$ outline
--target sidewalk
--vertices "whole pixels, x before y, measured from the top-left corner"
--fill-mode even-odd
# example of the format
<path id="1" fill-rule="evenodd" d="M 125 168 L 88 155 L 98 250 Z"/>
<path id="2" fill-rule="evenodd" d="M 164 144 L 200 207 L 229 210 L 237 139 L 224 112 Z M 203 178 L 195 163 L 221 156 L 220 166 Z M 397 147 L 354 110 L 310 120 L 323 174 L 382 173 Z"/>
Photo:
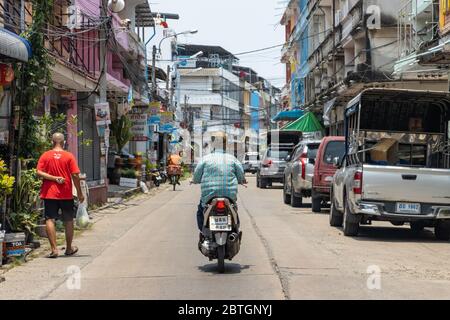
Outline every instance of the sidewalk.
<path id="1" fill-rule="evenodd" d="M 92 228 L 84 231 L 74 239 L 74 245 L 79 246 L 79 253 L 72 257 L 64 257 L 62 247 L 59 247 L 61 256 L 56 259 L 45 258 L 43 250 L 37 251 L 40 256 L 22 265 L 16 267 L 2 274 L 3 270 L 0 270 L 0 299 L 44 299 L 54 290 L 64 283 L 69 275 L 68 270 L 81 270 L 109 247 L 142 219 L 163 204 L 170 200 L 173 194 L 165 192 L 171 185 L 164 185 L 157 189 L 151 189 L 148 194 L 140 194 L 127 201 L 118 201 L 109 207 L 90 213 L 94 224 Z"/>

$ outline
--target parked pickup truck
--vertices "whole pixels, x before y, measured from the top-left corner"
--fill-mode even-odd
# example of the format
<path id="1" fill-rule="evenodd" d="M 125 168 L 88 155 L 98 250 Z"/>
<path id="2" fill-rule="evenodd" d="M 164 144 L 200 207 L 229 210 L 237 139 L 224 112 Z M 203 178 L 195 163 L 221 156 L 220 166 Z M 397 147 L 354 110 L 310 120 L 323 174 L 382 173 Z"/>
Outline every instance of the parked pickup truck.
<path id="1" fill-rule="evenodd" d="M 331 185 L 336 169 L 333 163 L 336 156 L 341 160 L 345 152 L 345 138 L 341 136 L 327 136 L 322 141 L 317 152 L 314 168 L 314 173 L 312 181 L 312 200 L 311 200 L 313 212 L 321 212 L 322 205 L 330 201 L 330 193 Z"/>
<path id="2" fill-rule="evenodd" d="M 391 89 L 367 89 L 347 104 L 345 112 L 346 145 L 343 160 L 335 159 L 334 163 L 338 169 L 334 176 L 331 192 L 330 226 L 342 226 L 345 236 L 357 236 L 361 224 L 370 224 L 374 220 L 388 221 L 395 225 L 401 225 L 408 223 L 413 231 L 418 232 L 427 227 L 434 227 L 436 239 L 443 240 L 450 239 L 450 106 L 450 93 Z"/>

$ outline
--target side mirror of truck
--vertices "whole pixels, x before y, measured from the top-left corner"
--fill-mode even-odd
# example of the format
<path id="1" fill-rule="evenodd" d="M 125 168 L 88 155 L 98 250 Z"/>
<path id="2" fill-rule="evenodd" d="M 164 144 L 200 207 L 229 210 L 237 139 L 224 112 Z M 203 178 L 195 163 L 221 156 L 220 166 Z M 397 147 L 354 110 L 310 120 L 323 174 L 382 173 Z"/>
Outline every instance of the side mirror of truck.
<path id="1" fill-rule="evenodd" d="M 336 168 L 340 168 L 341 166 L 340 158 L 339 157 L 335 157 L 334 159 L 333 157 L 333 166 Z"/>

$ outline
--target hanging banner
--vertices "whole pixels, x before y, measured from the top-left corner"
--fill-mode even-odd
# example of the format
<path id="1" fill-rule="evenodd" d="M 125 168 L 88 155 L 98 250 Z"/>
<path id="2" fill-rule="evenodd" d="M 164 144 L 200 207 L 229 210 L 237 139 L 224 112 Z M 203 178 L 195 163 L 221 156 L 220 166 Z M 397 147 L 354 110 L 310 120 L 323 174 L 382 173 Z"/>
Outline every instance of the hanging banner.
<path id="1" fill-rule="evenodd" d="M 130 130 L 133 135 L 133 136 L 131 140 L 134 141 L 147 141 L 148 139 L 148 133 L 147 114 L 130 114 L 129 117 L 132 123 L 132 126 Z"/>
<path id="2" fill-rule="evenodd" d="M 156 116 L 160 113 L 161 107 L 161 102 L 157 101 L 155 102 L 151 102 L 149 105 L 149 114 L 152 116 Z"/>
<path id="3" fill-rule="evenodd" d="M 110 107 L 108 102 L 104 103 L 100 103 L 94 104 L 96 121 L 97 125 L 98 126 L 103 125 L 107 125 L 111 124 L 110 111 Z"/>
<path id="4" fill-rule="evenodd" d="M 173 112 L 161 112 L 160 114 L 161 122 L 160 120 L 161 125 L 166 124 L 173 122 Z"/>

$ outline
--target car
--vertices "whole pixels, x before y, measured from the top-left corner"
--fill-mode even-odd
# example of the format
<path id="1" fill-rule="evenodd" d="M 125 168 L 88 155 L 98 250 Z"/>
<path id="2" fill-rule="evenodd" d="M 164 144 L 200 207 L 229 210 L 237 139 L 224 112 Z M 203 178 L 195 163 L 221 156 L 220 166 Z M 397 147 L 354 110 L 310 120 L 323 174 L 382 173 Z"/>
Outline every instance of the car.
<path id="1" fill-rule="evenodd" d="M 242 162 L 243 166 L 245 172 L 250 172 L 254 174 L 257 172 L 260 161 L 260 156 L 258 152 L 246 152 L 244 156 L 244 158 Z"/>
<path id="2" fill-rule="evenodd" d="M 271 145 L 266 151 L 263 156 L 257 172 L 257 187 L 263 189 L 268 187 L 266 186 L 272 186 L 272 183 L 275 182 L 283 183 L 283 175 L 286 164 L 286 159 L 291 152 L 292 151 L 292 147 L 281 145 Z"/>
<path id="3" fill-rule="evenodd" d="M 337 169 L 334 165 L 334 160 L 337 156 L 340 162 L 345 153 L 345 137 L 341 136 L 327 136 L 322 141 L 319 147 L 316 158 L 312 183 L 312 211 L 317 213 L 321 211 L 322 205 L 330 201 L 330 194 L 331 184 L 333 180 L 333 177 Z"/>
<path id="4" fill-rule="evenodd" d="M 287 157 L 286 161 L 287 161 L 283 176 L 284 183 L 283 192 L 283 199 L 285 204 L 289 204 L 294 207 L 300 207 L 303 201 L 303 197 L 310 197 L 312 192 L 312 181 L 316 156 L 318 150 L 321 142 L 320 140 L 303 140 L 293 150 L 291 155 Z"/>

